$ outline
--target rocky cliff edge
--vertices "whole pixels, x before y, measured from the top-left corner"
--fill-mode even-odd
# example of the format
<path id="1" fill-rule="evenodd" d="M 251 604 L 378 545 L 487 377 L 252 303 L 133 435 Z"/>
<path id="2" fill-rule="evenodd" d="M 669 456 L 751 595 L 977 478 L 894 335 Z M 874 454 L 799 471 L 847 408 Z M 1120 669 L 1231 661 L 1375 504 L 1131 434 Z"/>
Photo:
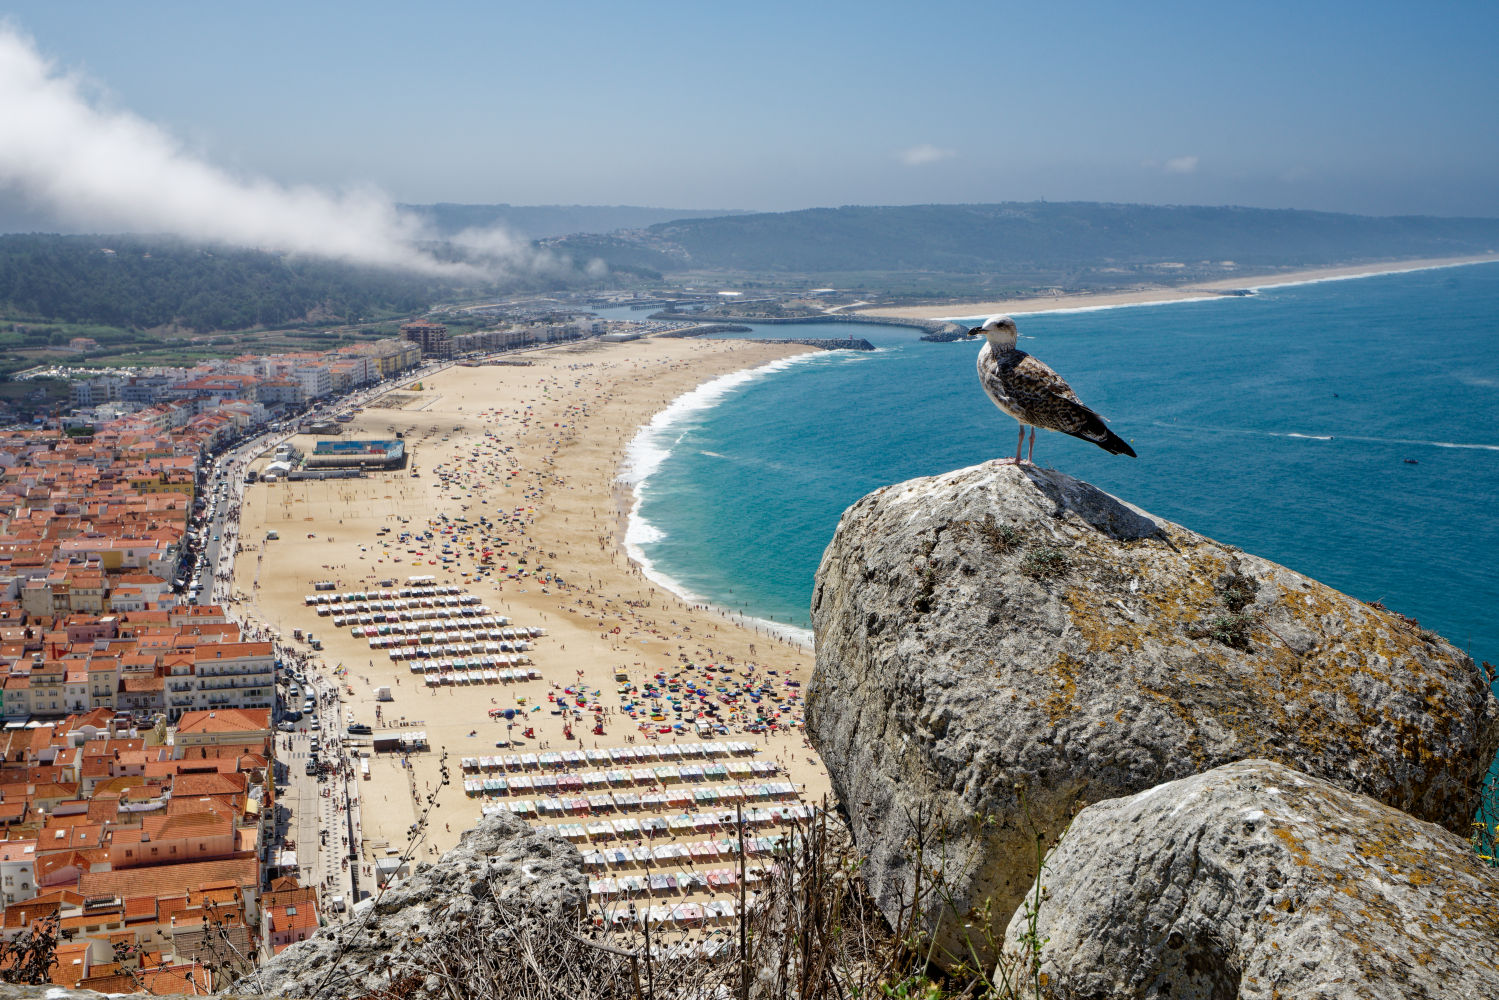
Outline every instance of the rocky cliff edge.
<path id="1" fill-rule="evenodd" d="M 1078 815 L 1047 862 L 1038 907 L 1017 913 L 1007 930 L 1006 951 L 1023 953 L 1027 937 L 1040 943 L 1041 975 L 1056 995 L 1098 998 L 1363 998 L 1369 1000 L 1499 996 L 1499 875 L 1479 860 L 1465 839 L 1370 799 L 1268 761 L 1242 761 L 1124 798 L 1094 804 Z"/>
<path id="2" fill-rule="evenodd" d="M 808 699 L 808 725 L 863 852 L 870 889 L 893 920 L 913 893 L 919 851 L 923 868 L 941 870 L 944 886 L 921 906 L 950 955 L 961 952 L 961 923 L 983 927 L 976 945 L 987 957 L 1036 872 L 1036 842 L 1051 843 L 1080 808 L 1250 757 L 1277 761 L 1467 837 L 1480 780 L 1499 742 L 1499 707 L 1471 658 L 1438 637 L 1390 611 L 1359 601 L 1284 567 L 1194 533 L 1057 471 L 991 463 L 878 489 L 845 512 L 818 570 L 812 606 L 817 661 Z"/>
<path id="3" fill-rule="evenodd" d="M 308 998 L 355 997 L 388 989 L 405 977 L 423 974 L 422 946 L 443 936 L 453 938 L 476 933 L 486 939 L 518 930 L 532 921 L 554 921 L 583 910 L 587 900 L 587 881 L 577 849 L 547 828 L 533 826 L 506 812 L 485 817 L 433 865 L 424 865 L 380 895 L 360 902 L 347 922 L 319 929 L 313 936 L 288 948 L 257 972 L 234 984 L 234 993 Z"/>

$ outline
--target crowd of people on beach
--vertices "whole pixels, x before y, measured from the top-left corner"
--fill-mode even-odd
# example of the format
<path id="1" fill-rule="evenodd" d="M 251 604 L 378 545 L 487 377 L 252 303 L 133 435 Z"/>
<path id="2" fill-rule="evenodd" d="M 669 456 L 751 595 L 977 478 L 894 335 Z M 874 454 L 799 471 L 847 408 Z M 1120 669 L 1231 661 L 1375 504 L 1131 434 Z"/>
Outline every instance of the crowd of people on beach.
<path id="1" fill-rule="evenodd" d="M 757 667 L 755 663 L 744 663 L 739 670 L 725 663 L 710 663 L 700 666 L 684 659 L 678 670 L 659 670 L 639 684 L 624 681 L 618 689 L 621 710 L 640 722 L 642 730 L 665 732 L 672 728 L 680 730 L 683 724 L 711 727 L 713 731 L 764 732 L 784 728 L 799 728 L 803 724 L 801 683 L 773 669 Z"/>
<path id="2" fill-rule="evenodd" d="M 467 710 L 464 700 L 484 702 L 491 722 L 463 719 L 462 744 L 501 743 L 533 751 L 599 744 L 606 732 L 617 743 L 663 745 L 737 733 L 755 734 L 755 743 L 784 767 L 801 765 L 798 743 L 812 760 L 806 740 L 780 738 L 804 724 L 804 701 L 800 684 L 786 672 L 781 654 L 743 642 L 732 622 L 694 614 L 711 608 L 680 604 L 670 593 L 652 586 L 616 547 L 624 509 L 618 496 L 589 506 L 553 502 L 576 489 L 589 496 L 590 482 L 565 480 L 557 463 L 561 449 L 579 441 L 583 422 L 622 391 L 623 380 L 596 378 L 616 365 L 585 363 L 543 375 L 532 383 L 530 397 L 428 420 L 406 430 L 412 465 L 386 478 L 401 507 L 354 551 L 346 545 L 328 572 L 340 586 L 424 573 L 489 594 L 531 594 L 523 600 L 544 619 L 561 614 L 583 628 L 589 677 L 569 669 L 584 662 L 568 654 L 565 634 L 552 663 L 569 661 L 566 681 L 541 658 L 546 691 L 443 688 L 457 710 Z M 393 680 L 371 669 L 371 675 L 341 676 L 340 685 L 373 687 Z M 425 754 L 402 760 L 415 797 Z M 374 706 L 376 725 L 398 726 L 396 706 Z M 409 683 L 410 693 L 394 690 L 402 710 L 408 711 L 422 685 Z M 305 670 L 316 655 L 289 646 L 286 654 Z M 339 745 L 340 773 L 351 777 L 354 757 Z M 594 472 L 611 482 L 614 468 L 603 458 Z M 539 537 L 536 523 L 541 516 L 555 520 Z M 570 512 L 574 530 L 556 531 Z M 537 593 L 555 595 L 551 600 L 537 608 Z M 579 547 L 592 562 L 573 561 Z M 462 828 L 457 818 L 442 831 Z"/>

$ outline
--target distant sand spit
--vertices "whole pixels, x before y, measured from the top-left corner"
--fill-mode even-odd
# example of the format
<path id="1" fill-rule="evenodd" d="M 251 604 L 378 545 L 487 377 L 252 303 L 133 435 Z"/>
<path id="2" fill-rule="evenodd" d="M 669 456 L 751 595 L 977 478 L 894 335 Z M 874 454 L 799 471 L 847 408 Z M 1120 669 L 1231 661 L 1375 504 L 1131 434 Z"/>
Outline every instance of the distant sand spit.
<path id="1" fill-rule="evenodd" d="M 1239 289 L 1258 289 L 1467 265 L 1499 262 L 1499 254 L 1445 258 L 1430 258 L 1266 274 L 1248 273 L 1213 281 L 1179 286 L 1153 286 L 1113 292 L 1081 293 L 975 302 L 955 302 L 932 306 L 884 307 L 857 311 L 863 316 L 917 319 L 955 319 L 1002 313 L 1023 314 L 1111 308 L 1220 298 L 1223 292 Z"/>

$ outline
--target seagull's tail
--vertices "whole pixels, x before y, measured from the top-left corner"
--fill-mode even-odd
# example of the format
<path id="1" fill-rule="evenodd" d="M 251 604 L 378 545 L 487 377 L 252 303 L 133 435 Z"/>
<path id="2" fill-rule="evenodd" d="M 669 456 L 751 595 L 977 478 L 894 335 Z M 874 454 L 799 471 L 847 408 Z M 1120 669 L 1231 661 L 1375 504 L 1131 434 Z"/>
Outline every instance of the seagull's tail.
<path id="1" fill-rule="evenodd" d="M 1083 426 L 1069 433 L 1073 436 L 1096 444 L 1111 454 L 1123 454 L 1132 457 L 1137 457 L 1135 452 L 1127 442 L 1107 427 L 1102 418 L 1096 414 L 1089 412 L 1088 417 Z"/>

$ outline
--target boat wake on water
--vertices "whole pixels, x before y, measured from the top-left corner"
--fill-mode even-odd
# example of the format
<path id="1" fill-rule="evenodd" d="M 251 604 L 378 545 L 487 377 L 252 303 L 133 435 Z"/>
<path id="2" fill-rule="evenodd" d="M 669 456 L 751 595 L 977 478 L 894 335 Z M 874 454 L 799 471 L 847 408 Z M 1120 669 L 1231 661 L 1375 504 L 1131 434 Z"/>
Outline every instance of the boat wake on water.
<path id="1" fill-rule="evenodd" d="M 1318 441 L 1351 442 L 1384 445 L 1404 445 L 1409 446 L 1499 452 L 1499 444 L 1467 442 L 1448 442 L 1433 440 L 1355 435 L 1325 435 L 1294 432 L 1280 432 L 1217 426 L 1200 426 L 1156 421 L 1152 426 L 1177 430 L 1204 433 L 1248 435 Z"/>

